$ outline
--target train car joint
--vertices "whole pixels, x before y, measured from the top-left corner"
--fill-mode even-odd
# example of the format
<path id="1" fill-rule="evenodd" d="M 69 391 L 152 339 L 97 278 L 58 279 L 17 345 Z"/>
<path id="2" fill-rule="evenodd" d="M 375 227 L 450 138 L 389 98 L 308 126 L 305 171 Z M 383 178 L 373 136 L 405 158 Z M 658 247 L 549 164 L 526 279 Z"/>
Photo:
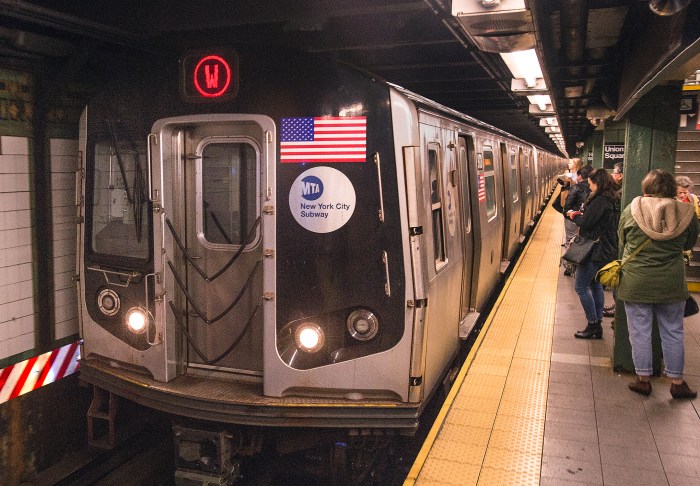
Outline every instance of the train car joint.
<path id="1" fill-rule="evenodd" d="M 459 328 L 459 337 L 464 340 L 468 337 L 475 325 L 480 315 L 480 312 L 469 312 L 465 317 L 460 323 Z"/>

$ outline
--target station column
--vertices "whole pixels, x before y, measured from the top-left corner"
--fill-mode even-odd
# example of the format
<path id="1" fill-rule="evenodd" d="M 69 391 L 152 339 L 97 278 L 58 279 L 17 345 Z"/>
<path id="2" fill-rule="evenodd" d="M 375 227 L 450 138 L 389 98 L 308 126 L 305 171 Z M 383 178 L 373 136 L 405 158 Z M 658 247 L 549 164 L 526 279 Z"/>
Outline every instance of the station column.
<path id="1" fill-rule="evenodd" d="M 679 110 L 682 92 L 681 83 L 675 83 L 655 87 L 635 104 L 626 116 L 624 174 L 621 207 L 625 208 L 635 197 L 641 195 L 641 181 L 652 168 L 662 168 L 674 173 Z M 614 332 L 613 369 L 634 372 L 626 316 L 621 301 L 615 308 Z M 661 352 L 658 328 L 655 323 L 653 340 L 654 354 L 654 373 L 661 371 Z"/>

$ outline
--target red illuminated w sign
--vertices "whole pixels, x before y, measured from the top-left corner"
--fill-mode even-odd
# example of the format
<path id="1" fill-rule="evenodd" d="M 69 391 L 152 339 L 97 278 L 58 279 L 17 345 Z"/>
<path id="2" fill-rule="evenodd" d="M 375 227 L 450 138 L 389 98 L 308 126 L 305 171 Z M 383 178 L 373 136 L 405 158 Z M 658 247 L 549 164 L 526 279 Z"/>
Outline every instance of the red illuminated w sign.
<path id="1" fill-rule="evenodd" d="M 211 55 L 206 56 L 199 60 L 194 70 L 194 85 L 197 91 L 204 97 L 212 98 L 221 96 L 225 94 L 231 82 L 231 69 L 228 63 L 222 57 Z"/>
<path id="2" fill-rule="evenodd" d="M 210 73 L 210 65 L 206 64 L 204 68 L 205 72 L 206 88 L 209 89 L 215 89 L 218 87 L 219 73 L 219 65 L 215 64 L 213 67 L 213 74 Z"/>

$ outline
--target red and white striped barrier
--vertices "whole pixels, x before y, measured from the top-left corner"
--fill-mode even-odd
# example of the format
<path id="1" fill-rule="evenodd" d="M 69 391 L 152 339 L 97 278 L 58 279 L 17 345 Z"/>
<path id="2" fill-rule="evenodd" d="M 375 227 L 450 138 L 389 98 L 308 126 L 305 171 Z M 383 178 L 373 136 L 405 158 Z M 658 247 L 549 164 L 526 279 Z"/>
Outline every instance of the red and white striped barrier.
<path id="1" fill-rule="evenodd" d="M 75 372 L 79 366 L 79 341 L 15 364 L 0 370 L 0 404 L 21 395 L 58 380 Z"/>

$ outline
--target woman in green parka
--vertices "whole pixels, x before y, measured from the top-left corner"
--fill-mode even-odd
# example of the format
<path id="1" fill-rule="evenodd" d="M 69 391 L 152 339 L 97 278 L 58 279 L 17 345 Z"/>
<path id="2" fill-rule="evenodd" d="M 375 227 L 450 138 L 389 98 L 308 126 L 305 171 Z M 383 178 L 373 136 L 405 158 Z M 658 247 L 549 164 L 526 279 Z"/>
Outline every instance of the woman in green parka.
<path id="1" fill-rule="evenodd" d="M 664 170 L 654 169 L 642 181 L 643 196 L 636 197 L 622 212 L 618 229 L 621 257 L 627 257 L 643 244 L 645 245 L 634 258 L 630 259 L 621 270 L 620 283 L 616 297 L 623 302 L 627 316 L 632 355 L 637 379 L 628 385 L 632 391 L 648 396 L 652 390 L 649 378 L 652 374 L 652 319 L 656 316 L 660 331 L 666 374 L 672 380 L 671 391 L 672 398 L 695 398 L 698 394 L 689 388 L 683 379 L 684 357 L 684 337 L 683 324 L 685 301 L 688 297 L 683 250 L 692 249 L 698 236 L 698 224 L 693 206 L 676 200 L 676 183 L 672 174 Z"/>

